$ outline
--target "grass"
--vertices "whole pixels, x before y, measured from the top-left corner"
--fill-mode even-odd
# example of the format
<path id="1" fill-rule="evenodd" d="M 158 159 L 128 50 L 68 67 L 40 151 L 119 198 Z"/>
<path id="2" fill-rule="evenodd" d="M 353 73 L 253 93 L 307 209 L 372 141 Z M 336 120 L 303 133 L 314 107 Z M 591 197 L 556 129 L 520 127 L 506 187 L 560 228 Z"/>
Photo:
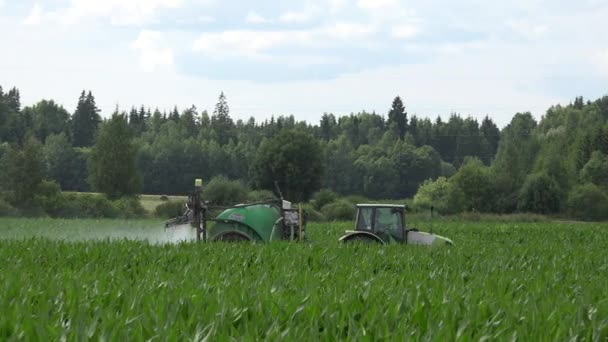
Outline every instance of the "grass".
<path id="1" fill-rule="evenodd" d="M 456 241 L 456 247 L 440 249 L 411 246 L 339 246 L 336 240 L 351 223 L 310 224 L 309 228 L 310 244 L 275 243 L 270 245 L 190 244 L 156 244 L 142 240 L 163 230 L 158 221 L 0 219 L 0 339 L 51 340 L 231 340 L 463 340 L 517 340 L 532 341 L 576 340 L 605 341 L 608 337 L 608 254 L 604 251 L 608 243 L 607 224 L 586 224 L 563 222 L 495 222 L 435 221 L 433 230 Z M 412 224 L 427 231 L 430 223 L 420 220 Z M 133 240 L 113 241 L 106 239 L 123 235 Z"/>

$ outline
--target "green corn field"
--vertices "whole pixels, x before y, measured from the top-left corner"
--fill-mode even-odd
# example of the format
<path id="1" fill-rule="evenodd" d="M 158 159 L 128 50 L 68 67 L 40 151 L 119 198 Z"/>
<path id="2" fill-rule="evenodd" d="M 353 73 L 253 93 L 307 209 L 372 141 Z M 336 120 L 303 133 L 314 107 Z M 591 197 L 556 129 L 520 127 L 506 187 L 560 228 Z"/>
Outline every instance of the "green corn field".
<path id="1" fill-rule="evenodd" d="M 605 341 L 608 335 L 608 224 L 543 223 L 434 222 L 434 232 L 452 238 L 456 246 L 440 249 L 418 246 L 338 245 L 338 236 L 353 223 L 308 224 L 309 243 L 237 244 L 162 243 L 158 238 L 163 226 L 155 221 L 0 219 L 0 340 L 110 340 L 114 341 L 165 340 L 195 341 L 256 340 L 330 341 L 341 340 L 430 340 L 441 341 L 502 340 L 545 341 L 568 340 Z M 422 222 L 419 228 L 428 229 L 429 223 Z"/>

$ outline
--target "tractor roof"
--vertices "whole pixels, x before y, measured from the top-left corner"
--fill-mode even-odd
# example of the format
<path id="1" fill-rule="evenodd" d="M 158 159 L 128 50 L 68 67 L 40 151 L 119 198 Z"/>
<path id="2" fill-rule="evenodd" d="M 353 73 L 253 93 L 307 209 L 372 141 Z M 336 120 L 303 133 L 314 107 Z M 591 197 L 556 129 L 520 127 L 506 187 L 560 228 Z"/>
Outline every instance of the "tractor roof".
<path id="1" fill-rule="evenodd" d="M 370 208 L 368 207 L 375 208 L 405 208 L 405 205 L 393 204 L 357 204 L 357 207 L 366 208 Z"/>

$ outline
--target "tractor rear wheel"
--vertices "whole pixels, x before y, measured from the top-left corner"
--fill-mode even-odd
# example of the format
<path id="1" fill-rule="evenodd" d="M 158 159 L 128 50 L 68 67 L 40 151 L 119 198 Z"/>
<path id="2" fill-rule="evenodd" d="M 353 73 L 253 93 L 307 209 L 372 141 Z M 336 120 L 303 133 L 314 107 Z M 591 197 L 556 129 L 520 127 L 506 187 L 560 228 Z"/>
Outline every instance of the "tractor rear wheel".
<path id="1" fill-rule="evenodd" d="M 251 238 L 242 233 L 238 232 L 225 232 L 217 235 L 212 239 L 213 241 L 226 242 L 248 242 L 252 240 Z"/>

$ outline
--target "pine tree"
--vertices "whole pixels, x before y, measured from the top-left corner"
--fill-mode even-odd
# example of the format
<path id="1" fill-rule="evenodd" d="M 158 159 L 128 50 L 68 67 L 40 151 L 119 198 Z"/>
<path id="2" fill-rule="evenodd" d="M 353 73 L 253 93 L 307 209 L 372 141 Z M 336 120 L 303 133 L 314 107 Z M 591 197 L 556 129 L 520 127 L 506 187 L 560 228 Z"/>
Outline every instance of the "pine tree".
<path id="1" fill-rule="evenodd" d="M 176 105 L 169 115 L 169 117 L 168 119 L 177 123 L 178 121 L 179 123 L 180 117 L 179 112 L 177 107 Z"/>
<path id="2" fill-rule="evenodd" d="M 129 127 L 136 133 L 138 132 L 138 128 L 140 123 L 140 119 L 137 111 L 135 107 L 132 107 L 129 113 L 128 120 Z"/>
<path id="3" fill-rule="evenodd" d="M 404 137 L 407 130 L 408 121 L 407 118 L 407 113 L 405 110 L 404 104 L 399 96 L 397 96 L 392 103 L 392 107 L 388 115 L 388 127 L 395 123 L 398 131 L 399 137 L 402 138 Z"/>
<path id="4" fill-rule="evenodd" d="M 211 118 L 211 126 L 217 135 L 218 141 L 221 146 L 226 145 L 233 136 L 233 132 L 234 124 L 232 120 L 229 115 L 229 109 L 226 97 L 222 91 L 219 97 L 218 102 L 215 107 L 213 114 Z"/>
<path id="5" fill-rule="evenodd" d="M 6 103 L 8 104 L 9 108 L 13 110 L 14 112 L 19 113 L 21 110 L 20 94 L 19 90 L 15 87 L 11 88 L 5 97 L 6 99 Z"/>
<path id="6" fill-rule="evenodd" d="M 99 115 L 99 110 L 95 104 L 95 100 L 91 92 L 87 94 L 82 90 L 78 103 L 77 108 L 72 118 L 73 145 L 76 147 L 88 147 L 93 145 L 98 127 L 101 121 L 101 117 Z"/>

